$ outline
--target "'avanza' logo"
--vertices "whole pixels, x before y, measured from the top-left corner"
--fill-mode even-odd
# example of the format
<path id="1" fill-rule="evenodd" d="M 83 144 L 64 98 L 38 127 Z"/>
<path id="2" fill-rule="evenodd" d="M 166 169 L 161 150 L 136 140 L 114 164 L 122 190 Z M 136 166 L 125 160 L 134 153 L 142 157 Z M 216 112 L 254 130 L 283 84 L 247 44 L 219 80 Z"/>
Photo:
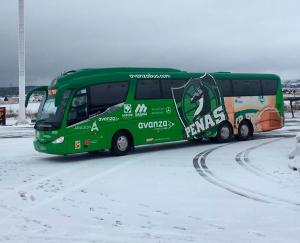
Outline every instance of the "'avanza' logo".
<path id="1" fill-rule="evenodd" d="M 168 129 L 172 128 L 175 124 L 173 122 L 164 120 L 162 121 L 155 121 L 143 122 L 139 122 L 138 124 L 138 128 L 141 129 L 156 129 L 154 130 Z"/>
<path id="2" fill-rule="evenodd" d="M 147 106 L 144 104 L 138 104 L 135 110 L 135 115 L 138 116 L 146 116 L 147 114 Z"/>

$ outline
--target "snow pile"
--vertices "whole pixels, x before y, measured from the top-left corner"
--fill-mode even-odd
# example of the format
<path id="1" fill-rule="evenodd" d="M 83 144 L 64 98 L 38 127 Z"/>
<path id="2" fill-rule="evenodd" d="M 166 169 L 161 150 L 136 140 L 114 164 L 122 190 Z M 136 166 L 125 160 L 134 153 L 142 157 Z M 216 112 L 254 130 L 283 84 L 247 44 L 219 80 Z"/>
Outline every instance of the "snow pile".
<path id="1" fill-rule="evenodd" d="M 296 137 L 295 146 L 291 152 L 289 154 L 289 158 L 291 161 L 289 162 L 289 166 L 292 170 L 296 170 L 300 171 L 300 133 L 297 133 Z"/>

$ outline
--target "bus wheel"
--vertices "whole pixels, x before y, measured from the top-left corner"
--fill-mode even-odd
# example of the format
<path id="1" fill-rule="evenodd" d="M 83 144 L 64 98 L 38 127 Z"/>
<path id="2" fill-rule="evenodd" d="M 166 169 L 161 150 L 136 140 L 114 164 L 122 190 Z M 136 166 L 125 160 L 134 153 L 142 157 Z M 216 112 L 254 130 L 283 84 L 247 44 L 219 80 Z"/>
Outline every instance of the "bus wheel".
<path id="1" fill-rule="evenodd" d="M 124 132 L 125 131 L 120 131 L 115 134 L 112 139 L 111 149 L 111 153 L 114 155 L 119 156 L 125 155 L 130 151 L 132 146 L 131 143 L 131 139 L 128 133 Z"/>
<path id="2" fill-rule="evenodd" d="M 219 142 L 222 143 L 229 142 L 231 140 L 233 132 L 233 130 L 230 124 L 226 122 L 219 124 L 217 135 L 215 139 Z"/>
<path id="3" fill-rule="evenodd" d="M 244 141 L 249 139 L 249 138 L 252 134 L 252 128 L 248 121 L 242 121 L 239 125 L 238 130 L 237 139 L 241 141 Z"/>

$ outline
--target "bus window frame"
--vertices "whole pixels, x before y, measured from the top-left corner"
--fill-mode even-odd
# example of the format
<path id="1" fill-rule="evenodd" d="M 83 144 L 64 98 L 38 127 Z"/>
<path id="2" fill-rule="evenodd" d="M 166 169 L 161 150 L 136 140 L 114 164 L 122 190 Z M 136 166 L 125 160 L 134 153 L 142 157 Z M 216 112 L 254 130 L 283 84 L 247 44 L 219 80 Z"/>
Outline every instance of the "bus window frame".
<path id="1" fill-rule="evenodd" d="M 128 98 L 129 92 L 130 90 L 131 80 L 123 80 L 121 81 L 115 81 L 99 83 L 92 84 L 88 86 L 86 86 L 87 88 L 88 104 L 88 116 L 91 117 L 95 116 L 95 114 L 99 115 L 105 112 L 105 111 L 98 114 L 97 113 L 93 114 L 90 114 L 90 106 L 89 104 L 91 100 L 90 89 L 93 85 L 94 86 L 102 84 L 108 84 L 123 83 L 127 83 L 127 89 L 124 101 L 120 103 L 125 103 Z M 110 107 L 111 107 L 118 104 L 114 104 L 106 108 L 106 110 Z"/>
<path id="2" fill-rule="evenodd" d="M 268 78 L 270 79 L 260 79 L 261 83 L 261 89 L 264 97 L 265 96 L 276 96 L 277 92 L 278 92 L 279 86 L 278 86 L 280 82 L 280 80 L 273 78 L 274 79 Z M 274 94 L 264 94 L 263 83 L 264 80 L 267 80 L 276 81 L 276 86 Z"/>
<path id="3" fill-rule="evenodd" d="M 69 100 L 70 104 L 69 102 L 67 109 L 68 111 L 66 113 L 66 127 L 71 127 L 83 122 L 89 119 L 89 113 L 88 96 L 88 89 L 87 87 L 89 86 L 81 86 L 83 87 L 79 87 L 79 88 L 74 90 L 74 91 L 71 96 L 70 94 Z M 87 103 L 87 118 L 85 118 L 85 119 L 75 123 L 69 125 L 68 122 L 68 118 L 69 116 L 70 110 L 72 107 L 73 100 L 79 90 L 83 90 L 81 89 L 86 89 Z"/>
<path id="4" fill-rule="evenodd" d="M 103 114 L 105 111 L 101 113 L 97 114 L 90 115 L 90 108 L 89 104 L 90 100 L 90 87 L 94 85 L 101 84 L 115 83 L 126 82 L 128 83 L 128 87 L 126 97 L 124 101 L 124 103 L 126 102 L 130 94 L 130 89 L 132 89 L 132 87 L 131 87 L 133 79 L 128 79 L 130 80 L 113 81 L 109 81 L 104 83 L 101 82 L 88 85 L 79 87 L 76 90 L 75 88 L 71 94 L 70 94 L 68 103 L 66 108 L 64 122 L 65 122 L 65 126 L 66 128 L 70 128 L 75 126 L 88 120 L 96 116 Z M 87 111 L 88 115 L 87 118 L 79 122 L 75 123 L 71 125 L 68 125 L 68 117 L 70 110 L 72 106 L 72 102 L 74 97 L 79 90 L 84 89 L 84 87 L 87 91 Z"/>
<path id="5" fill-rule="evenodd" d="M 134 90 L 134 100 L 138 101 L 141 100 L 172 100 L 173 98 L 174 97 L 168 98 L 163 97 L 163 93 L 162 82 L 165 80 L 170 80 L 174 81 L 179 80 L 184 80 L 185 82 L 184 86 L 185 85 L 188 83 L 191 78 L 192 77 L 187 77 L 189 78 L 179 78 L 161 79 L 136 79 L 136 82 Z M 139 81 L 143 81 L 146 80 L 157 80 L 159 81 L 160 97 L 158 98 L 146 98 L 140 99 L 136 98 L 137 93 L 137 89 L 138 83 Z M 180 87 L 182 87 L 181 85 Z"/>
<path id="6" fill-rule="evenodd" d="M 223 98 L 224 97 L 235 97 L 234 94 L 233 90 L 233 86 L 232 79 L 230 78 L 220 78 L 215 80 L 217 80 L 217 85 L 220 90 L 221 90 Z M 224 96 L 222 87 L 219 85 L 219 81 L 223 81 L 221 80 L 228 80 L 230 85 L 231 96 Z"/>
<path id="7" fill-rule="evenodd" d="M 272 96 L 276 95 L 276 94 L 278 90 L 278 83 L 280 83 L 280 80 L 272 78 L 254 78 L 251 80 L 259 80 L 260 90 L 260 94 L 258 95 L 246 95 L 249 96 Z M 240 96 L 236 96 L 234 93 L 234 86 L 232 80 L 250 80 L 247 78 L 248 79 L 235 78 L 237 79 L 227 78 L 218 78 L 217 80 L 218 86 L 219 88 L 222 92 L 223 97 L 245 97 L 245 95 Z M 277 86 L 274 93 L 272 94 L 265 94 L 264 92 L 263 85 L 263 81 L 266 80 L 271 80 L 276 82 L 276 86 Z M 218 84 L 220 83 L 218 82 L 224 80 L 228 80 L 230 84 L 231 93 L 232 95 L 230 96 L 226 95 L 223 95 L 223 92 L 222 87 Z"/>
<path id="8" fill-rule="evenodd" d="M 136 83 L 134 91 L 134 100 L 158 100 L 162 99 L 161 86 L 160 79 L 136 79 Z M 137 94 L 138 82 L 141 81 L 147 81 L 150 80 L 157 80 L 159 84 L 159 98 L 137 98 Z"/>

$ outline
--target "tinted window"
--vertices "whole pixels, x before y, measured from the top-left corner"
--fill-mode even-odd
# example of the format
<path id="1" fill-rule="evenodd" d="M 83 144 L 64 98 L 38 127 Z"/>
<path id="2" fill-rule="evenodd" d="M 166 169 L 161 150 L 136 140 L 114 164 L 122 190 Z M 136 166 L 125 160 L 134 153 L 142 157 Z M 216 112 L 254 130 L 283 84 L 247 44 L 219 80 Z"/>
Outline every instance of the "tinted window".
<path id="1" fill-rule="evenodd" d="M 257 96 L 262 95 L 261 89 L 260 80 L 238 80 L 234 79 L 233 81 L 232 79 L 233 91 L 234 96 Z"/>
<path id="2" fill-rule="evenodd" d="M 263 91 L 263 95 L 276 95 L 277 88 L 277 84 L 278 84 L 277 80 L 261 80 L 262 89 Z"/>
<path id="3" fill-rule="evenodd" d="M 100 112 L 100 113 L 106 110 L 108 107 L 124 102 L 126 99 L 128 91 L 128 82 L 118 82 L 116 83 L 107 83 L 90 86 L 89 91 L 89 113 L 90 115 L 95 113 Z"/>
<path id="4" fill-rule="evenodd" d="M 68 117 L 68 125 L 71 125 L 79 122 L 88 118 L 87 109 L 87 93 L 86 89 L 81 89 L 74 95 L 69 112 Z"/>
<path id="5" fill-rule="evenodd" d="M 186 84 L 187 80 L 161 80 L 162 94 L 162 98 L 171 99 L 173 98 L 172 93 L 171 87 L 172 88 L 181 87 Z"/>
<path id="6" fill-rule="evenodd" d="M 137 81 L 136 94 L 136 99 L 159 99 L 161 98 L 160 89 L 160 81 L 158 80 L 152 80 L 148 79 L 150 80 L 139 80 Z"/>
<path id="7" fill-rule="evenodd" d="M 225 97 L 232 97 L 233 95 L 231 80 L 227 80 L 226 79 L 222 80 L 217 80 L 218 86 L 220 87 L 222 95 Z"/>

